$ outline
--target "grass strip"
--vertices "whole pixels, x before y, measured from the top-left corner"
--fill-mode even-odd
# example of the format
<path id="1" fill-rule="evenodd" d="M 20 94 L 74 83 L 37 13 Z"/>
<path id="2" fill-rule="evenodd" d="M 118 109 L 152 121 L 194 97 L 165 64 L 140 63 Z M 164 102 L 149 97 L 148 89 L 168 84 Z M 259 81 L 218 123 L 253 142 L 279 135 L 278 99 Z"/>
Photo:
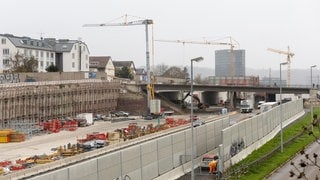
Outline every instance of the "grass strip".
<path id="1" fill-rule="evenodd" d="M 286 145 L 284 147 L 284 152 L 277 151 L 273 154 L 271 158 L 267 158 L 263 161 L 258 164 L 248 167 L 248 172 L 244 175 L 240 177 L 230 177 L 230 179 L 245 179 L 243 180 L 252 179 L 262 179 L 268 175 L 273 171 L 289 160 L 296 155 L 296 154 L 307 146 L 315 141 L 315 137 L 310 135 L 306 132 L 300 136 Z M 248 156 L 244 159 L 232 167 L 231 169 L 236 169 L 241 166 L 245 166 L 259 159 L 266 154 L 270 153 L 272 151 L 280 145 L 280 135 L 278 135 L 258 149 L 254 151 Z M 309 114 L 301 118 L 291 125 L 283 129 L 283 137 L 284 143 L 290 139 L 303 131 L 303 127 L 308 127 L 311 122 L 310 112 Z M 318 128 L 314 128 L 314 135 L 318 138 L 320 134 Z M 319 110 L 315 110 L 313 114 L 319 114 Z M 288 179 L 289 177 L 289 171 L 288 173 Z"/>

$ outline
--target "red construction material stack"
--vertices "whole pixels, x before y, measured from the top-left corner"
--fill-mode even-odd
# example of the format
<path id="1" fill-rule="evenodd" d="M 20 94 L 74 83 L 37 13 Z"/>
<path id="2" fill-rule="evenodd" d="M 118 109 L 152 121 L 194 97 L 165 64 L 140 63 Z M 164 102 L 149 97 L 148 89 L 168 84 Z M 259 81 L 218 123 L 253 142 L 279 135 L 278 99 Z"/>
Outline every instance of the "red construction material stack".
<path id="1" fill-rule="evenodd" d="M 185 119 L 179 118 L 177 122 L 178 125 L 182 125 L 187 123 L 187 121 Z"/>
<path id="2" fill-rule="evenodd" d="M 45 130 L 55 133 L 60 132 L 60 130 L 62 127 L 61 120 L 55 119 L 51 119 L 53 120 L 50 120 L 46 122 L 44 122 L 44 130 Z"/>
<path id="3" fill-rule="evenodd" d="M 88 141 L 97 140 L 105 140 L 107 139 L 107 135 L 104 133 L 94 132 L 90 134 L 87 134 L 86 138 L 84 139 L 78 139 L 76 140 L 80 143 L 84 143 Z"/>
<path id="4" fill-rule="evenodd" d="M 104 133 L 94 132 L 90 134 L 87 134 L 87 139 L 92 140 L 98 139 L 99 140 L 106 140 L 106 134 Z"/>
<path id="5" fill-rule="evenodd" d="M 21 170 L 26 168 L 26 167 L 20 164 L 15 164 L 11 166 L 10 167 L 11 172 L 12 171 L 16 171 Z"/>
<path id="6" fill-rule="evenodd" d="M 171 127 L 175 126 L 175 123 L 174 118 L 169 117 L 164 120 L 166 120 L 166 124 L 170 126 Z"/>
<path id="7" fill-rule="evenodd" d="M 10 165 L 13 163 L 10 161 L 0 161 L 0 167 L 5 167 Z"/>
<path id="8" fill-rule="evenodd" d="M 63 123 L 62 129 L 70 131 L 74 131 L 77 130 L 78 126 L 78 121 L 76 120 L 67 120 L 69 121 L 65 121 L 64 125 Z"/>

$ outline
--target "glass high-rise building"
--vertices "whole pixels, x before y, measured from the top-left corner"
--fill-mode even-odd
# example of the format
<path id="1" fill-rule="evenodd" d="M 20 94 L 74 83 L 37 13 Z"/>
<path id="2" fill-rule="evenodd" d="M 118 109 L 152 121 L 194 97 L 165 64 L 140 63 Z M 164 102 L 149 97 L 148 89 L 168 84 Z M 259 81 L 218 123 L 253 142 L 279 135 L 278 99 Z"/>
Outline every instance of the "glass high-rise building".
<path id="1" fill-rule="evenodd" d="M 231 66 L 230 65 L 230 60 L 231 56 L 230 49 L 227 49 L 223 50 L 216 50 L 215 53 L 215 76 L 218 77 L 230 77 L 230 70 Z M 245 50 L 233 50 L 234 64 L 234 77 L 243 77 L 246 75 L 245 72 Z"/>

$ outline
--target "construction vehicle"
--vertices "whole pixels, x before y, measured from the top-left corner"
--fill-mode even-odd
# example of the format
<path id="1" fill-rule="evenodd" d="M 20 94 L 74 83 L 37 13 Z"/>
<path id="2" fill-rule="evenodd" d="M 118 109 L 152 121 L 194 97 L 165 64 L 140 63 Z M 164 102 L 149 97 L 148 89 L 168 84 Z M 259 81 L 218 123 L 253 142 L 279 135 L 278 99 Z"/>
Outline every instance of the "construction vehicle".
<path id="1" fill-rule="evenodd" d="M 209 107 L 209 105 L 207 104 L 201 103 L 201 102 L 198 96 L 197 96 L 193 94 L 192 97 L 193 97 L 192 99 L 196 100 L 197 102 L 197 104 L 196 104 L 199 110 L 200 109 L 205 109 Z M 183 109 L 184 108 L 188 107 L 187 106 L 185 102 L 185 99 L 190 96 L 191 97 L 191 96 L 190 92 L 188 92 L 181 101 Z"/>
<path id="2" fill-rule="evenodd" d="M 251 113 L 253 110 L 253 101 L 248 99 L 244 100 L 241 100 L 240 103 L 240 112 L 243 113 Z"/>
<path id="3" fill-rule="evenodd" d="M 288 50 L 286 51 L 279 50 L 275 49 L 269 48 L 266 50 L 273 52 L 286 55 L 287 57 L 287 82 L 288 86 L 292 85 L 291 84 L 291 78 L 290 71 L 291 71 L 290 69 L 291 59 L 294 55 L 295 54 L 290 51 L 290 47 L 288 45 Z"/>

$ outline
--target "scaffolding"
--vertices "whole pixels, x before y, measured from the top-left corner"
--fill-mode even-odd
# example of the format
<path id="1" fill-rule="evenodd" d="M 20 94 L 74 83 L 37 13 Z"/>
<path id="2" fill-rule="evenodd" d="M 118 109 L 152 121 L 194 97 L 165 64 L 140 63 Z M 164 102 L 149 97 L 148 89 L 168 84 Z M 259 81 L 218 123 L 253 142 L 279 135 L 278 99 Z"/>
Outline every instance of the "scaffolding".
<path id="1" fill-rule="evenodd" d="M 120 83 L 116 81 L 100 80 L 73 80 L 69 81 L 60 81 L 38 82 L 24 83 L 2 84 L 0 86 L 0 129 L 4 129 L 9 128 L 24 132 L 29 136 L 38 131 L 38 127 L 46 121 L 52 119 L 64 119 L 68 117 L 76 117 L 77 114 L 89 112 L 96 114 L 106 114 L 111 111 L 114 111 L 117 105 L 117 100 L 119 96 L 120 88 Z"/>

